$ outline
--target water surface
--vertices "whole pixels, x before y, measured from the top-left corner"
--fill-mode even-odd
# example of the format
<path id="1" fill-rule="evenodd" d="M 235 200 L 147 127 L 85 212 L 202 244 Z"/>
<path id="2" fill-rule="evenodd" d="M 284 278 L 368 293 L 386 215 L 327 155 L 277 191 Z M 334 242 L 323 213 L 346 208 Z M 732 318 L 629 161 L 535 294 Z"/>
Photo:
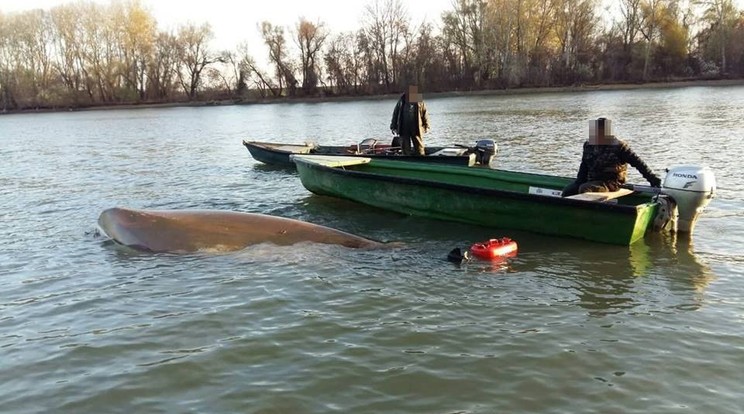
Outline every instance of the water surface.
<path id="1" fill-rule="evenodd" d="M 720 187 L 691 240 L 654 234 L 628 248 L 412 218 L 306 192 L 294 172 L 258 165 L 241 144 L 241 139 L 350 145 L 364 138 L 390 139 L 387 129 L 394 101 L 118 110 L 0 116 L 0 349 L 0 407 L 6 413 L 191 412 L 316 413 L 336 412 L 467 413 L 520 412 L 691 412 L 736 413 L 741 411 L 744 353 L 743 210 L 740 175 L 744 129 L 744 87 L 692 88 L 426 99 L 433 127 L 426 144 L 472 143 L 485 137 L 498 141 L 500 169 L 575 175 L 589 118 L 612 117 L 614 130 L 660 175 L 667 166 L 683 163 L 707 164 L 714 170 Z M 207 208 L 266 213 L 310 221 L 379 240 L 404 242 L 404 246 L 380 251 L 359 251 L 333 246 L 304 244 L 288 247 L 258 245 L 235 253 L 179 255 L 138 253 L 116 246 L 96 234 L 95 221 L 102 210 L 114 206 L 141 208 Z M 472 262 L 460 267 L 444 260 L 451 249 L 505 234 L 519 241 L 520 256 L 505 263 Z M 642 182 L 639 173 L 631 171 L 631 181 Z"/>

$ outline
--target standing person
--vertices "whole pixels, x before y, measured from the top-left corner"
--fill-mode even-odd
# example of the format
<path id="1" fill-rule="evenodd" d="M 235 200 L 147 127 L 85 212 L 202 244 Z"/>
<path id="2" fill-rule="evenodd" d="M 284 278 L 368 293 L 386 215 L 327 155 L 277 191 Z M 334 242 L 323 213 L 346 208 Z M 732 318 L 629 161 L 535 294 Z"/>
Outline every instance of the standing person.
<path id="1" fill-rule="evenodd" d="M 589 139 L 584 143 L 582 158 L 576 180 L 564 188 L 562 195 L 564 197 L 587 192 L 610 192 L 617 191 L 625 183 L 627 175 L 627 163 L 636 168 L 653 187 L 660 187 L 661 181 L 651 170 L 630 148 L 628 144 L 612 136 L 611 119 L 599 118 L 590 122 Z"/>
<path id="2" fill-rule="evenodd" d="M 404 155 L 425 155 L 423 139 L 423 134 L 429 130 L 429 121 L 425 104 L 418 93 L 417 86 L 410 85 L 406 93 L 403 94 L 398 101 L 393 112 L 390 128 L 393 133 L 400 135 L 402 150 Z"/>

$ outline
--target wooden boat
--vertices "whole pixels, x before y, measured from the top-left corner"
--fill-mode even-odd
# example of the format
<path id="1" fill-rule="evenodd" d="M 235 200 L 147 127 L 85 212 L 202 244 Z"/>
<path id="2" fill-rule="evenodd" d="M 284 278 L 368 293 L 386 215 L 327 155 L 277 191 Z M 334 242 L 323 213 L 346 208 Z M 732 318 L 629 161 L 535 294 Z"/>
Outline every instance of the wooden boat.
<path id="1" fill-rule="evenodd" d="M 386 144 L 382 144 L 373 139 L 366 139 L 357 144 L 349 146 L 322 146 L 310 143 L 302 144 L 290 144 L 250 141 L 243 140 L 243 144 L 248 150 L 254 159 L 266 164 L 294 168 L 294 164 L 290 159 L 291 154 L 306 154 L 336 156 L 353 156 L 390 159 L 401 161 L 413 161 L 417 162 L 471 166 L 478 165 L 483 157 L 479 157 L 475 149 L 464 146 L 436 147 L 425 147 L 426 156 L 403 155 L 400 148 Z"/>
<path id="2" fill-rule="evenodd" d="M 651 193 L 637 192 L 624 188 L 614 193 L 587 193 L 565 198 L 560 197 L 560 191 L 573 179 L 564 177 L 490 169 L 392 161 L 367 157 L 328 157 L 308 155 L 292 155 L 302 183 L 312 193 L 343 198 L 404 214 L 491 227 L 521 230 L 550 235 L 572 237 L 613 244 L 628 245 L 642 238 L 647 230 L 652 226 L 659 207 L 658 197 Z"/>

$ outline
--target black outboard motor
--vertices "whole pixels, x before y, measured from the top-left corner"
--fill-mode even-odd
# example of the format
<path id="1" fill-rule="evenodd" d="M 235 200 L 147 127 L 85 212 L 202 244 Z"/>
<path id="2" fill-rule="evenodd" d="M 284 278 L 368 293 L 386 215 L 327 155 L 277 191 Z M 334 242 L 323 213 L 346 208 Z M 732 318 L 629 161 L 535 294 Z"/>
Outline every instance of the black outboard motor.
<path id="1" fill-rule="evenodd" d="M 493 160 L 497 152 L 497 147 L 496 143 L 492 140 L 487 139 L 483 139 L 476 142 L 475 150 L 476 158 L 476 163 L 477 163 L 483 166 L 489 166 Z"/>

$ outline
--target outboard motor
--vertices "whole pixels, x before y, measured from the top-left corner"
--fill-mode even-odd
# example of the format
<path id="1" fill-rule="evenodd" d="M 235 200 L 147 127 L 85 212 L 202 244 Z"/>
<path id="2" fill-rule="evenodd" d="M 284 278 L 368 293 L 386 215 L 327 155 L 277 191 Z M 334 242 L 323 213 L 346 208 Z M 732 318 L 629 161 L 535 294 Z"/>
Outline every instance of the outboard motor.
<path id="1" fill-rule="evenodd" d="M 714 196 L 716 185 L 714 174 L 708 167 L 689 165 L 683 165 L 668 169 L 662 185 L 662 193 L 671 196 L 677 204 L 678 212 L 678 231 L 692 234 L 696 222 L 699 215 L 710 202 Z"/>
<path id="2" fill-rule="evenodd" d="M 487 139 L 483 139 L 476 142 L 475 150 L 476 158 L 477 163 L 483 166 L 489 166 L 493 160 L 498 150 L 496 143 L 492 140 Z"/>

